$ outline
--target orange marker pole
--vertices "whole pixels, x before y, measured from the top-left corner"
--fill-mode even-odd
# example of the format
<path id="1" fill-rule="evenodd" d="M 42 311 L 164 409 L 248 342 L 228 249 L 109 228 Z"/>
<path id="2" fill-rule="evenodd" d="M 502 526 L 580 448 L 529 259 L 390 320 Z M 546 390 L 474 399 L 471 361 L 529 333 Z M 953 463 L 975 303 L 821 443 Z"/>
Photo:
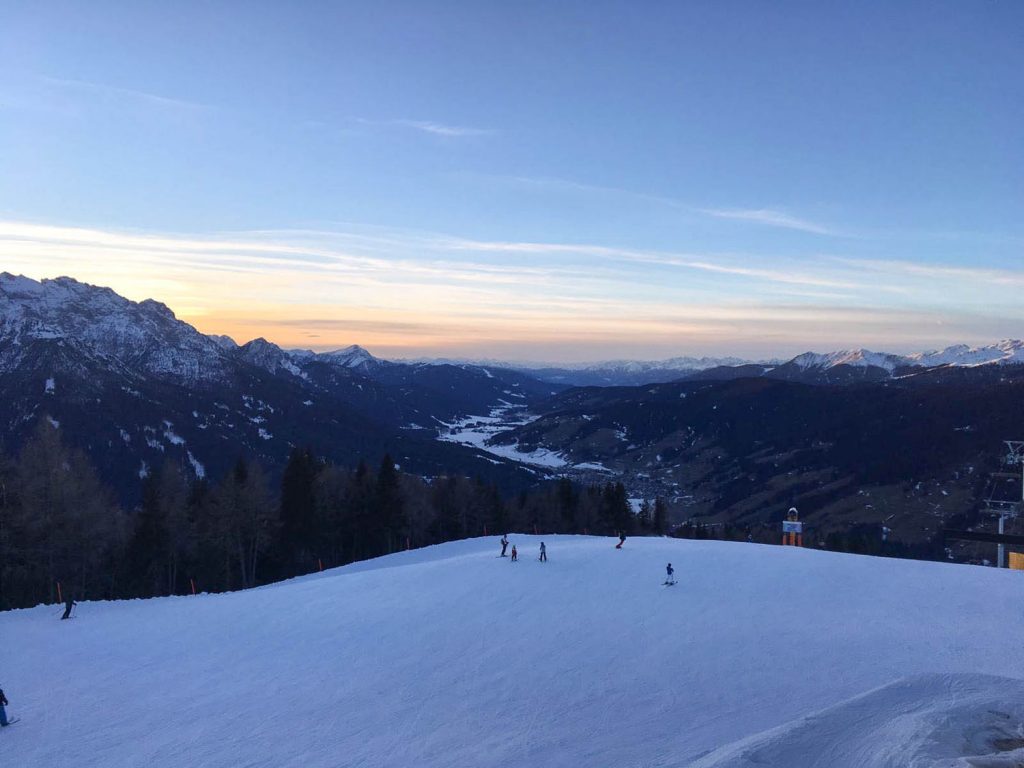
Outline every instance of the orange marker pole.
<path id="1" fill-rule="evenodd" d="M 407 545 L 406 549 L 409 550 L 411 549 L 410 537 L 407 537 Z"/>
<path id="2" fill-rule="evenodd" d="M 318 558 L 319 571 L 320 569 L 321 573 L 323 570 L 322 559 Z"/>
<path id="3" fill-rule="evenodd" d="M 196 588 L 195 583 L 193 578 L 190 578 L 190 582 L 191 586 L 192 594 L 194 597 L 196 594 Z"/>
<path id="4" fill-rule="evenodd" d="M 58 580 L 57 585 L 58 597 L 58 601 L 59 603 L 63 603 L 62 593 L 61 588 L 61 584 Z"/>

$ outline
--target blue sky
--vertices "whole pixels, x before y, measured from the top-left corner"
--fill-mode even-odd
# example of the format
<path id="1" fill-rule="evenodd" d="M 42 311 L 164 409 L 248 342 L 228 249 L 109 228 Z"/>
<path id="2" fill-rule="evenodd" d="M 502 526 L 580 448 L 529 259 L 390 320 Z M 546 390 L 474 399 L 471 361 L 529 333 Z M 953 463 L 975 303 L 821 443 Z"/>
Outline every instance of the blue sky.
<path id="1" fill-rule="evenodd" d="M 711 353 L 775 356 L 811 349 L 869 346 L 899 351 L 1024 335 L 1024 77 L 1024 3 L 990 0 L 986 2 L 364 3 L 0 3 L 0 267 L 42 278 L 67 273 L 141 299 L 153 295 L 203 330 L 320 348 L 359 342 L 384 355 L 443 355 L 571 360 Z"/>

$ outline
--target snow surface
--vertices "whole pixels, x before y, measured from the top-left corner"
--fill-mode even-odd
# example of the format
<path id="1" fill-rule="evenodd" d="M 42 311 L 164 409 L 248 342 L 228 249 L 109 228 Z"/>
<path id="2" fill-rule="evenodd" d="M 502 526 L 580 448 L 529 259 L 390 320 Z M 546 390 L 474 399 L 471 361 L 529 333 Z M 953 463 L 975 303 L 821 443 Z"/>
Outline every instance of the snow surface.
<path id="1" fill-rule="evenodd" d="M 1024 680 L 973 674 L 925 674 L 896 682 L 811 716 L 719 750 L 693 764 L 691 768 L 790 768 L 860 768 L 864 766 L 964 766 L 1019 768 L 1024 762 Z M 1002 747 L 1000 753 L 993 754 L 993 747 Z"/>
<path id="2" fill-rule="evenodd" d="M 196 477 L 199 479 L 204 479 L 206 475 L 205 467 L 189 450 L 186 453 L 188 460 L 192 467 Z"/>
<path id="3" fill-rule="evenodd" d="M 994 750 L 995 740 L 1019 734 L 1024 716 L 1024 656 L 1018 651 L 1024 626 L 1024 573 L 978 567 L 861 557 L 801 549 L 725 542 L 630 538 L 619 552 L 610 538 L 512 535 L 522 562 L 499 559 L 497 538 L 468 540 L 385 557 L 246 592 L 78 605 L 76 621 L 60 622 L 55 605 L 0 613 L 0 638 L 11 653 L 0 656 L 0 680 L 20 723 L 0 733 L 4 766 L 270 768 L 543 766 L 561 768 L 809 766 L 840 768 L 967 766 L 960 758 Z M 676 567 L 677 586 L 661 586 L 667 561 Z M 540 539 L 547 543 L 550 563 L 535 561 Z"/>
<path id="4" fill-rule="evenodd" d="M 473 447 L 492 455 L 526 464 L 551 468 L 559 468 L 567 465 L 566 460 L 557 452 L 539 448 L 532 451 L 522 451 L 517 444 L 512 445 L 490 444 L 491 438 L 504 431 L 527 424 L 536 419 L 524 406 L 516 405 L 502 401 L 503 404 L 493 408 L 488 416 L 468 416 L 451 423 L 443 423 L 449 430 L 440 434 L 438 439 Z"/>

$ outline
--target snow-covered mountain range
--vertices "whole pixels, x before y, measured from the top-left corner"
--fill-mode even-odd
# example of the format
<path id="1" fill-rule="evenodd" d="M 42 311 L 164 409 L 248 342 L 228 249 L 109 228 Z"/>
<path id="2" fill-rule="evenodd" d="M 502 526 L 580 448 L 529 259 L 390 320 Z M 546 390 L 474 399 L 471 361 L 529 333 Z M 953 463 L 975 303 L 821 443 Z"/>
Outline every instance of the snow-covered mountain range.
<path id="1" fill-rule="evenodd" d="M 427 474 L 451 470 L 536 481 L 537 469 L 471 445 L 437 441 L 451 432 L 451 426 L 508 408 L 528 409 L 541 417 L 552 407 L 547 398 L 571 385 L 647 385 L 661 381 L 766 378 L 816 384 L 843 384 L 905 378 L 920 374 L 964 372 L 973 380 L 1024 362 L 1024 342 L 1009 340 L 982 347 L 955 346 L 939 351 L 897 355 L 860 350 L 804 354 L 785 362 L 746 363 L 736 358 L 679 358 L 658 362 L 619 361 L 559 368 L 530 369 L 499 363 L 383 361 L 357 345 L 333 351 L 285 350 L 261 337 L 240 345 L 228 337 L 202 334 L 158 301 L 133 302 L 106 288 L 94 287 L 67 277 L 38 281 L 5 273 L 0 274 L 0 421 L 6 448 L 13 451 L 41 418 L 53 419 L 73 442 L 88 449 L 110 482 L 120 489 L 139 486 L 137 480 L 169 455 L 178 455 L 198 473 L 223 471 L 240 454 L 251 455 L 272 466 L 280 465 L 293 445 L 308 443 L 336 461 L 374 460 L 389 450 L 411 470 Z"/>
<path id="2" fill-rule="evenodd" d="M 972 347 L 962 344 L 943 349 L 906 354 L 899 354 L 861 349 L 841 350 L 823 353 L 806 352 L 790 359 L 750 360 L 734 357 L 680 356 L 658 361 L 624 360 L 561 364 L 488 360 L 460 361 L 476 365 L 517 370 L 541 380 L 567 386 L 627 386 L 668 382 L 688 378 L 708 380 L 764 376 L 817 383 L 842 383 L 864 379 L 877 380 L 916 370 L 940 367 L 964 368 L 991 365 L 1024 364 L 1024 341 L 1008 339 L 994 344 Z M 459 361 L 437 359 L 417 361 L 437 364 L 451 364 Z"/>
<path id="3" fill-rule="evenodd" d="M 861 349 L 803 353 L 789 360 L 747 360 L 735 357 L 680 356 L 658 361 L 622 360 L 565 364 L 519 363 L 491 360 L 463 361 L 450 360 L 384 361 L 357 345 L 331 351 L 285 350 L 261 338 L 240 346 L 227 336 L 206 335 L 176 318 L 169 307 L 151 299 L 136 303 L 120 296 L 110 289 L 88 285 L 67 277 L 39 281 L 0 272 L 0 371 L 15 368 L 33 341 L 70 342 L 93 359 L 124 366 L 126 372 L 152 374 L 191 383 L 221 381 L 230 373 L 230 360 L 241 358 L 266 370 L 307 377 L 306 367 L 314 362 L 365 373 L 389 366 L 439 365 L 521 371 L 541 380 L 568 385 L 605 383 L 619 385 L 664 381 L 725 369 L 760 367 L 766 372 L 791 369 L 804 372 L 823 372 L 838 368 L 875 369 L 893 374 L 902 369 L 1024 364 L 1024 341 L 1008 339 L 989 345 L 973 347 L 963 344 L 905 355 Z"/>
<path id="4" fill-rule="evenodd" d="M 436 440 L 449 423 L 504 403 L 529 404 L 557 389 L 513 370 L 492 371 L 468 365 L 412 365 L 379 360 L 357 345 L 333 352 L 287 351 L 260 337 L 240 346 L 227 337 L 204 335 L 157 301 L 132 302 L 109 290 L 66 278 L 38 281 L 5 273 L 0 274 L 0 420 L 4 450 L 14 451 L 42 419 L 59 425 L 66 440 L 87 450 L 105 478 L 129 501 L 140 488 L 139 480 L 171 456 L 201 475 L 219 476 L 240 455 L 250 456 L 273 469 L 282 465 L 293 445 L 311 445 L 321 455 L 347 465 L 364 458 L 375 463 L 387 451 L 411 471 L 426 475 L 454 471 L 521 485 L 533 481 L 536 473 L 473 448 Z"/>
<path id="5" fill-rule="evenodd" d="M 950 346 L 943 349 L 903 355 L 871 351 L 864 349 L 838 351 L 824 354 L 809 352 L 794 358 L 791 362 L 804 369 L 812 368 L 827 369 L 842 365 L 854 367 L 876 367 L 891 371 L 904 368 L 946 366 L 965 367 L 992 364 L 1024 364 L 1024 341 L 1008 339 L 989 345 L 974 347 L 962 344 Z"/>

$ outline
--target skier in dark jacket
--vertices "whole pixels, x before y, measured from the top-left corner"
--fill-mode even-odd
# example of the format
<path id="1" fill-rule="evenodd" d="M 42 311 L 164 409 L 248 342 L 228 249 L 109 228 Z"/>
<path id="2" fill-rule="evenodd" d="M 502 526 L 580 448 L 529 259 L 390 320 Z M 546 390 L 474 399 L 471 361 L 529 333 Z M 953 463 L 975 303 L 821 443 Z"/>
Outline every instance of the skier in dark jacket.
<path id="1" fill-rule="evenodd" d="M 672 564 L 668 563 L 666 570 L 666 578 L 665 585 L 675 584 L 674 574 L 674 570 Z"/>
<path id="2" fill-rule="evenodd" d="M 9 703 L 4 694 L 2 688 L 0 688 L 0 727 L 6 727 L 9 723 L 6 713 L 5 708 Z"/>
<path id="3" fill-rule="evenodd" d="M 65 601 L 65 609 L 64 613 L 61 618 L 63 620 L 70 618 L 73 607 L 77 605 L 70 595 L 69 595 Z"/>
<path id="4" fill-rule="evenodd" d="M 511 562 L 516 562 L 517 560 L 517 550 L 515 545 L 512 546 L 511 555 Z"/>
<path id="5" fill-rule="evenodd" d="M 547 562 L 546 545 L 542 541 L 540 544 L 540 553 L 539 560 L 542 562 Z"/>
<path id="6" fill-rule="evenodd" d="M 500 556 L 505 558 L 506 554 L 506 549 L 508 546 L 509 542 L 506 534 L 504 534 L 500 542 L 501 544 L 501 552 Z"/>

